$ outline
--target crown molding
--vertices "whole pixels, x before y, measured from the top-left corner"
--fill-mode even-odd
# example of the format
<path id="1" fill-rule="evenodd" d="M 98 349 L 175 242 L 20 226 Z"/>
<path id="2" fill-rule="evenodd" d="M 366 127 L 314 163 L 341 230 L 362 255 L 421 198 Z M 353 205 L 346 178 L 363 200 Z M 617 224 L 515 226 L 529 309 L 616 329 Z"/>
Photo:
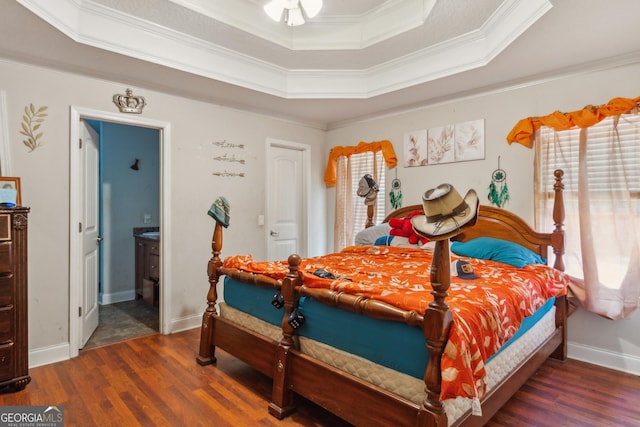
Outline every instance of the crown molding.
<path id="1" fill-rule="evenodd" d="M 289 98 L 338 98 L 350 94 L 349 98 L 369 98 L 442 78 L 486 65 L 540 18 L 551 9 L 551 5 L 547 0 L 521 2 L 516 0 L 505 2 L 487 21 L 480 29 L 365 70 L 297 70 L 290 75 Z"/>
<path id="2" fill-rule="evenodd" d="M 317 99 L 341 98 L 346 99 L 362 99 L 386 93 L 482 66 L 490 61 L 551 8 L 549 0 L 507 0 L 480 29 L 459 37 L 376 66 L 358 70 L 329 70 L 287 69 L 138 18 L 104 6 L 90 0 L 16 0 L 22 5 L 77 42 L 109 51 L 280 97 L 292 99 L 312 98 Z"/>

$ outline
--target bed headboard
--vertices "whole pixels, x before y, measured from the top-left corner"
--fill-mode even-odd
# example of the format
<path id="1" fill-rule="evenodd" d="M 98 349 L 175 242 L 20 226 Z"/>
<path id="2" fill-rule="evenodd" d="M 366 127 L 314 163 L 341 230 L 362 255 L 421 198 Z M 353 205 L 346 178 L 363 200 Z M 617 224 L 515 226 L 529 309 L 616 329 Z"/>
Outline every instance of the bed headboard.
<path id="1" fill-rule="evenodd" d="M 466 241 L 479 237 L 492 237 L 513 242 L 521 245 L 544 257 L 549 259 L 549 247 L 554 251 L 555 257 L 554 267 L 563 271 L 564 267 L 563 259 L 564 251 L 564 232 L 563 228 L 564 216 L 564 205 L 562 191 L 564 187 L 562 183 L 563 170 L 555 170 L 554 175 L 556 181 L 554 185 L 554 202 L 553 217 L 555 228 L 551 233 L 541 233 L 534 230 L 521 218 L 513 213 L 503 209 L 490 206 L 480 205 L 477 224 L 451 239 L 457 241 Z M 422 211 L 422 204 L 403 207 L 392 212 L 385 218 L 384 222 L 388 222 L 390 218 L 403 218 L 415 211 Z"/>
<path id="2" fill-rule="evenodd" d="M 451 239 L 453 241 L 467 241 L 479 237 L 492 237 L 500 239 L 507 240 L 520 244 L 537 253 L 546 257 L 546 248 L 551 245 L 550 234 L 538 233 L 533 230 L 526 222 L 516 215 L 506 210 L 490 206 L 480 205 L 477 224 Z M 422 205 L 410 205 L 392 212 L 385 218 L 385 222 L 392 218 L 403 218 L 413 212 L 422 210 Z"/>

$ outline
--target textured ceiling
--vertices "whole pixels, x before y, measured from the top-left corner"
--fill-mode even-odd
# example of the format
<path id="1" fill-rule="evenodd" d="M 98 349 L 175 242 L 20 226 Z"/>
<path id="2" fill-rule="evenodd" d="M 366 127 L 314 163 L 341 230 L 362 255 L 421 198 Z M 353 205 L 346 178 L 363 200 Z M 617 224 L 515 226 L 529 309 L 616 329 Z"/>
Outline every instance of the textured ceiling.
<path id="1" fill-rule="evenodd" d="M 634 18 L 640 15 L 640 1 L 618 0 L 612 3 L 595 0 L 328 0 L 318 17 L 304 26 L 291 28 L 271 20 L 262 12 L 263 0 L 0 0 L 0 56 L 122 82 L 132 86 L 138 86 L 330 128 L 357 119 L 392 112 L 582 70 L 638 61 L 640 29 Z"/>

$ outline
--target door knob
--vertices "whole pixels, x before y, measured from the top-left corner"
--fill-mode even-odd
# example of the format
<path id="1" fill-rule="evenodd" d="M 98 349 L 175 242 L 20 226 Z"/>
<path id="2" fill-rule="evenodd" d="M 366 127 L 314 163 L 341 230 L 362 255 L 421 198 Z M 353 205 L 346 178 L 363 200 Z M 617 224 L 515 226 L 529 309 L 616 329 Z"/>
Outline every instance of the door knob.
<path id="1" fill-rule="evenodd" d="M 276 232 L 272 230 L 271 229 L 270 234 L 273 237 L 277 237 L 279 236 L 279 232 Z"/>

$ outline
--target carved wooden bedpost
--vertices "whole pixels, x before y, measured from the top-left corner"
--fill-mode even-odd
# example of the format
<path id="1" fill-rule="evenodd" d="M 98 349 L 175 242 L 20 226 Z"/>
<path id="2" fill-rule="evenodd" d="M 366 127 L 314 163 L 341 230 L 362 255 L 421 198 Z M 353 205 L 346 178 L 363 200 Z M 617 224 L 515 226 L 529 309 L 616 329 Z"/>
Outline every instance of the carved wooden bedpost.
<path id="1" fill-rule="evenodd" d="M 284 299 L 284 306 L 285 312 L 282 321 L 282 326 L 283 336 L 276 350 L 274 363 L 272 397 L 269 407 L 269 413 L 280 420 L 295 411 L 294 398 L 294 394 L 287 385 L 288 363 L 288 354 L 293 345 L 294 328 L 289 324 L 288 320 L 293 310 L 297 308 L 298 299 L 296 290 L 295 289 L 301 282 L 298 272 L 301 261 L 300 256 L 294 254 L 288 257 L 289 271 L 283 280 L 281 288 L 281 292 Z"/>
<path id="2" fill-rule="evenodd" d="M 564 186 L 562 179 L 564 174 L 563 170 L 558 169 L 554 171 L 555 182 L 554 185 L 554 205 L 553 212 L 554 230 L 552 233 L 552 245 L 554 249 L 555 258 L 554 267 L 555 268 L 561 271 L 565 271 L 565 266 L 563 258 L 565 245 L 565 234 L 563 229 L 565 217 L 565 212 L 563 194 Z"/>
<path id="3" fill-rule="evenodd" d="M 207 307 L 203 315 L 201 330 L 200 346 L 199 353 L 196 359 L 199 364 L 204 365 L 215 363 L 215 346 L 213 342 L 215 331 L 215 317 L 217 313 L 215 306 L 217 298 L 217 291 L 216 287 L 219 279 L 218 269 L 222 264 L 220 257 L 222 246 L 222 225 L 216 221 L 211 243 L 212 251 L 212 258 L 208 261 L 207 270 L 209 285 L 209 290 L 207 296 Z"/>
<path id="4" fill-rule="evenodd" d="M 373 217 L 374 215 L 374 205 L 368 205 L 367 208 L 367 217 L 366 221 L 365 228 L 368 228 L 374 225 Z"/>
<path id="5" fill-rule="evenodd" d="M 562 181 L 564 173 L 560 168 L 554 171 L 555 182 L 554 185 L 554 202 L 553 213 L 554 229 L 552 233 L 552 244 L 555 257 L 554 266 L 557 270 L 564 271 L 565 267 L 563 256 L 565 252 L 565 234 L 564 229 L 565 211 L 563 194 L 564 186 Z M 551 357 L 562 361 L 567 360 L 568 352 L 567 320 L 569 310 L 569 301 L 567 296 L 558 296 L 556 302 L 556 327 L 562 326 L 562 342 L 558 347 L 551 355 Z"/>
<path id="6" fill-rule="evenodd" d="M 418 427 L 442 427 L 447 426 L 447 416 L 443 405 L 440 399 L 441 385 L 441 359 L 448 336 L 452 321 L 452 315 L 445 301 L 451 281 L 449 239 L 436 241 L 430 275 L 431 282 L 433 289 L 431 293 L 434 298 L 425 312 L 423 330 L 427 343 L 426 345 L 430 355 L 424 379 L 426 396 L 418 415 Z"/>

